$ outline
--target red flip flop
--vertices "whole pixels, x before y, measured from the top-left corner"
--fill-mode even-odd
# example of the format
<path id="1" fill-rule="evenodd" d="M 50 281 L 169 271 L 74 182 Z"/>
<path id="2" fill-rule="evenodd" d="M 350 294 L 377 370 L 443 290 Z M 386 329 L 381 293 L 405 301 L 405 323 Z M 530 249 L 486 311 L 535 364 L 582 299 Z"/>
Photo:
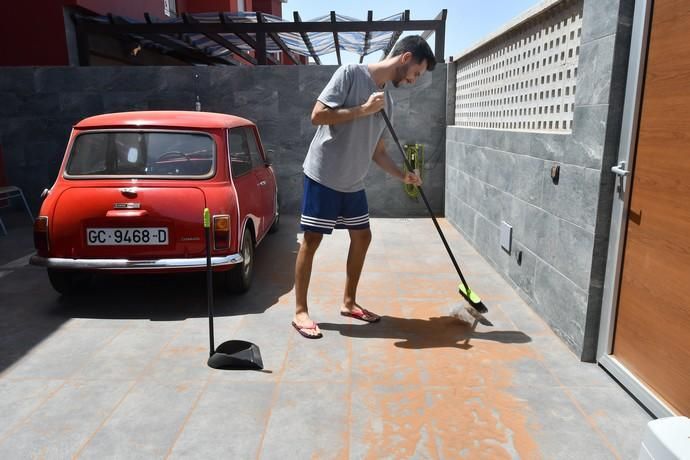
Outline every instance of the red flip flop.
<path id="1" fill-rule="evenodd" d="M 320 332 L 315 335 L 311 335 L 303 331 L 306 330 L 315 330 L 318 326 L 318 324 L 314 322 L 309 326 L 300 326 L 293 321 L 292 323 L 293 327 L 297 330 L 299 334 L 306 338 L 311 339 L 318 339 L 324 337 Z"/>
<path id="2" fill-rule="evenodd" d="M 361 320 L 366 322 L 373 323 L 377 322 L 382 318 L 376 314 L 361 307 L 357 307 L 361 310 L 360 311 L 346 312 L 341 311 L 342 316 L 350 317 Z"/>

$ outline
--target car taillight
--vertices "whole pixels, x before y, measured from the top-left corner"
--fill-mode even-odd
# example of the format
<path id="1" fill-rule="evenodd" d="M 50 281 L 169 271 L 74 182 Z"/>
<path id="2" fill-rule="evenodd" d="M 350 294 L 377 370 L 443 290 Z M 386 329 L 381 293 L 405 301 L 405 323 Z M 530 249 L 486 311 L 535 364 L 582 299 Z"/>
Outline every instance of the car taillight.
<path id="1" fill-rule="evenodd" d="M 48 217 L 44 216 L 40 216 L 35 219 L 34 226 L 34 244 L 36 249 L 38 253 L 46 255 L 49 250 L 49 236 Z"/>
<path id="2" fill-rule="evenodd" d="M 230 244 L 230 217 L 227 215 L 213 215 L 213 229 L 214 249 L 225 249 L 229 248 Z"/>

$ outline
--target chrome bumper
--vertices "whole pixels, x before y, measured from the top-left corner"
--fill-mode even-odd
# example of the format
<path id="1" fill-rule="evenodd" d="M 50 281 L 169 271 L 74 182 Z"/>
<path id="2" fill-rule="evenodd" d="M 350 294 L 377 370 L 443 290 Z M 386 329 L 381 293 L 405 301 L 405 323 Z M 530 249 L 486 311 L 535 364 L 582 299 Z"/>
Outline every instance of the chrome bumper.
<path id="1" fill-rule="evenodd" d="M 54 269 L 75 270 L 119 270 L 117 269 L 132 270 L 197 269 L 206 267 L 207 261 L 206 257 L 200 258 L 159 259 L 145 260 L 115 259 L 83 259 L 47 258 L 35 255 L 30 258 L 30 264 Z M 239 253 L 221 257 L 212 257 L 211 262 L 213 267 L 219 267 L 235 265 L 243 262 L 243 257 Z"/>

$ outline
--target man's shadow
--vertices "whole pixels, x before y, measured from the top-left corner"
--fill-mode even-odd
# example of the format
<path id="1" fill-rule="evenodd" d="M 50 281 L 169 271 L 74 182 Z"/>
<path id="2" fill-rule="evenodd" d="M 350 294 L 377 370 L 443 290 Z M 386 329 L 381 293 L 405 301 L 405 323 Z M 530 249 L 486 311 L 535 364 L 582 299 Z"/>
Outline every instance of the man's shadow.
<path id="1" fill-rule="evenodd" d="M 399 339 L 394 345 L 399 348 L 412 349 L 439 348 L 448 348 L 471 349 L 473 341 L 490 341 L 508 344 L 522 344 L 531 342 L 531 338 L 522 331 L 476 331 L 477 325 L 487 320 L 475 319 L 470 323 L 451 316 L 432 317 L 427 319 L 413 318 L 402 318 L 391 316 L 382 316 L 380 321 L 376 323 L 349 324 L 345 323 L 319 323 L 320 329 L 328 331 L 336 331 L 345 336 L 355 338 L 376 338 Z"/>

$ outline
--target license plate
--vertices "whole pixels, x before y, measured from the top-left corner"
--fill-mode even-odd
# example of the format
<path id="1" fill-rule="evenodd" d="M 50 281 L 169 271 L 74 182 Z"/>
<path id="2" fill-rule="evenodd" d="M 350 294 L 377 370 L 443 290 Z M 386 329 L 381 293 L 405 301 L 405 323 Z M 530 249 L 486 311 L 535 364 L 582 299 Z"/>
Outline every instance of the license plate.
<path id="1" fill-rule="evenodd" d="M 168 244 L 168 228 L 164 227 L 148 227 L 144 228 L 86 228 L 87 245 L 164 245 Z"/>

